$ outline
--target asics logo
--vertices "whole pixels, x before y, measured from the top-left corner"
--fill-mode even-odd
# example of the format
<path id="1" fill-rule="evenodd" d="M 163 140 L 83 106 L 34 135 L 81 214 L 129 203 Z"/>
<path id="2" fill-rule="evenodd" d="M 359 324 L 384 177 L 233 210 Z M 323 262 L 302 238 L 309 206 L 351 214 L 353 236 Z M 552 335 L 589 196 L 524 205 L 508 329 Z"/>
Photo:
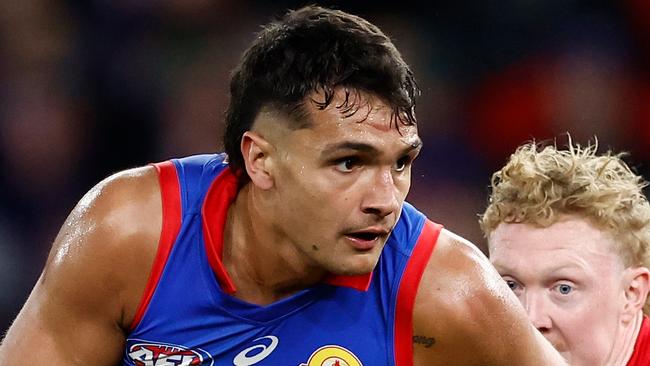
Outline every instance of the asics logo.
<path id="1" fill-rule="evenodd" d="M 253 365 L 258 363 L 270 355 L 276 348 L 279 342 L 278 338 L 274 336 L 266 336 L 255 339 L 253 342 L 264 341 L 260 343 L 245 349 L 235 356 L 233 363 L 236 366 L 246 366 Z"/>

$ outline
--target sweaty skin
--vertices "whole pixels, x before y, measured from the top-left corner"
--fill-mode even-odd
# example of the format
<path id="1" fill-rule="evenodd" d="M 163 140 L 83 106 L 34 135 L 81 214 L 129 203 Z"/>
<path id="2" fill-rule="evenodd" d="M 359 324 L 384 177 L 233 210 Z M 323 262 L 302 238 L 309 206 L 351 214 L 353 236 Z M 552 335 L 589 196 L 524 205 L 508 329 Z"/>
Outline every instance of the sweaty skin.
<path id="1" fill-rule="evenodd" d="M 276 119 L 285 117 L 262 111 L 252 129 L 243 136 L 241 148 L 251 181 L 243 187 L 229 211 L 224 234 L 224 265 L 238 290 L 235 297 L 256 304 L 268 304 L 321 281 L 327 273 L 344 274 L 368 273 L 374 268 L 391 230 L 397 221 L 410 186 L 410 167 L 421 146 L 416 126 L 395 127 L 390 108 L 380 99 L 364 93 L 359 94 L 365 102 L 354 117 L 344 118 L 334 106 L 342 104 L 342 92 L 337 92 L 331 106 L 322 111 L 310 106 L 310 124 L 303 128 L 288 128 Z M 80 203 L 69 217 L 56 240 L 45 270 L 0 349 L 0 364 L 41 365 L 117 365 L 122 355 L 125 338 L 142 295 L 156 251 L 161 228 L 161 209 L 160 190 L 154 168 L 146 167 L 120 173 L 99 184 Z M 559 355 L 530 324 L 516 298 L 481 253 L 471 243 L 443 230 L 420 283 L 413 312 L 414 366 L 457 365 L 564 365 Z"/>

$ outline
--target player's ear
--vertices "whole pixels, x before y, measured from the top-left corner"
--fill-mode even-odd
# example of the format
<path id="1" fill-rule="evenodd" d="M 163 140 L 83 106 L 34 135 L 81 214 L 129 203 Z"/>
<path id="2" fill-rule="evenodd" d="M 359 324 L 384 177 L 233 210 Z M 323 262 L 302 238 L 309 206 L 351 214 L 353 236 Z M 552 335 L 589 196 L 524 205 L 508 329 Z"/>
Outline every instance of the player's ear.
<path id="1" fill-rule="evenodd" d="M 253 184 L 262 189 L 270 189 L 273 185 L 273 178 L 270 172 L 270 154 L 273 148 L 270 142 L 260 135 L 252 131 L 248 131 L 243 134 L 240 147 L 244 161 L 246 170 Z"/>
<path id="2" fill-rule="evenodd" d="M 643 309 L 650 290 L 650 271 L 645 267 L 633 267 L 627 269 L 624 278 L 625 303 L 624 308 L 624 319 L 632 320 L 639 310 Z"/>

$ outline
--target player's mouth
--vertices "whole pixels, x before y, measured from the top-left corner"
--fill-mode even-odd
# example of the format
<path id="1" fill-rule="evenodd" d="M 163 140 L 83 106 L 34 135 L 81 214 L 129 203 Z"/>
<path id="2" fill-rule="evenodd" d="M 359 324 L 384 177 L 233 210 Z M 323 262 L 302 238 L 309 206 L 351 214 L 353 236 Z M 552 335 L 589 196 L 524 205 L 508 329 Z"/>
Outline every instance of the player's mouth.
<path id="1" fill-rule="evenodd" d="M 354 249 L 361 251 L 368 251 L 372 249 L 377 245 L 381 243 L 384 238 L 391 232 L 386 229 L 378 227 L 374 227 L 365 229 L 346 233 L 343 235 L 348 239 Z"/>

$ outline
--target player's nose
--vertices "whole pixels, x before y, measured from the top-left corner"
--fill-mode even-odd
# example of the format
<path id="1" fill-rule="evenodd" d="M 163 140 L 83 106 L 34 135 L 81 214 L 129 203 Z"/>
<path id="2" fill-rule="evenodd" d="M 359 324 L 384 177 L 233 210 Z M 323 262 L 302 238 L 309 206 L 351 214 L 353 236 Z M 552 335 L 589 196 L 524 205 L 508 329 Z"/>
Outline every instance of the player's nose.
<path id="1" fill-rule="evenodd" d="M 363 201 L 362 206 L 362 212 L 370 214 L 374 214 L 383 218 L 397 211 L 400 206 L 399 191 L 395 184 L 391 169 L 382 169 L 377 171 L 374 175 Z"/>
<path id="2" fill-rule="evenodd" d="M 548 298 L 543 294 L 536 292 L 526 292 L 524 302 L 524 306 L 526 310 L 528 317 L 534 326 L 542 333 L 548 332 L 552 326 L 552 321 L 551 314 L 552 310 Z"/>

